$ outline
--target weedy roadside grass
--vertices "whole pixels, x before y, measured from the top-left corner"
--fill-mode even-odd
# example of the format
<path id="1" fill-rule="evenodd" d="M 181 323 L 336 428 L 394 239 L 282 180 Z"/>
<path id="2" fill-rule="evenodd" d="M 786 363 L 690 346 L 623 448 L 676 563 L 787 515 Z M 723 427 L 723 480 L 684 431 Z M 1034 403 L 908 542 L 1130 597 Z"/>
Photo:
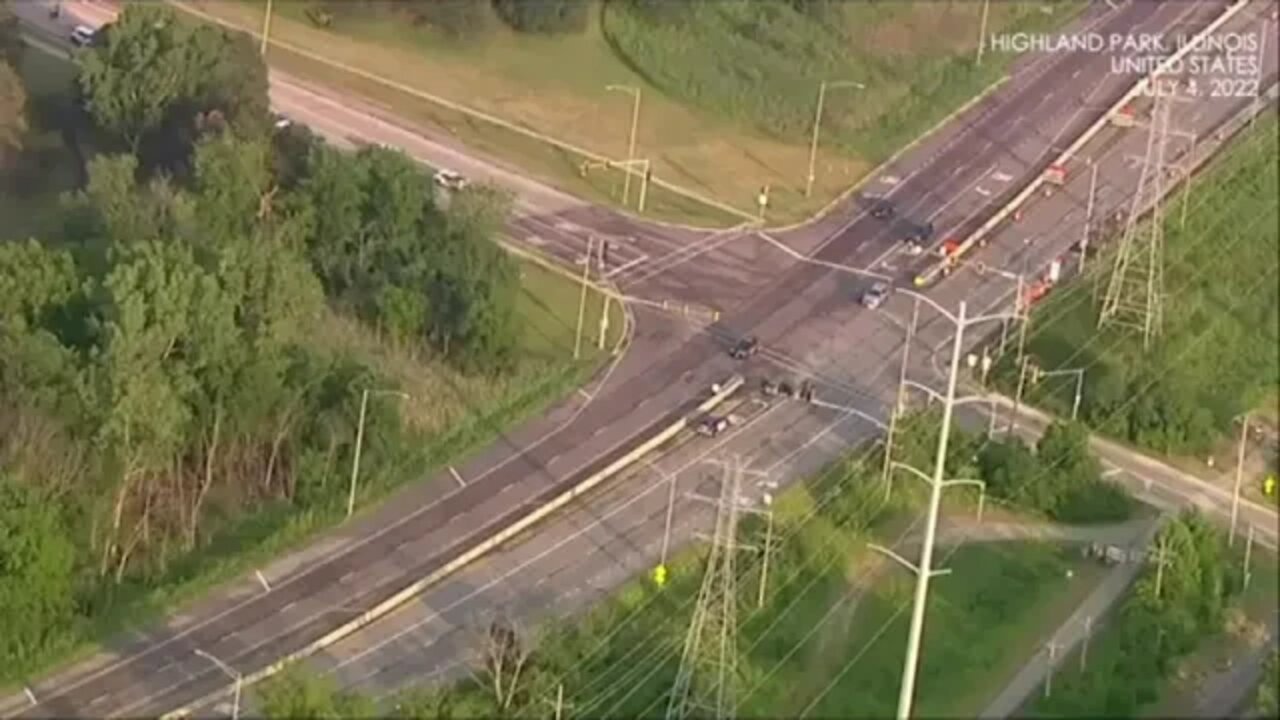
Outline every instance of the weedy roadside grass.
<path id="1" fill-rule="evenodd" d="M 849 3 L 838 28 L 798 16 L 780 3 L 722 2 L 694 3 L 678 23 L 654 24 L 623 2 L 593 3 L 587 30 L 579 35 L 547 37 L 520 35 L 497 24 L 484 35 L 459 41 L 407 21 L 402 14 L 371 18 L 343 16 L 324 30 L 305 19 L 309 3 L 276 3 L 269 61 L 294 76 L 354 92 L 446 132 L 466 146 L 513 163 L 525 171 L 590 200 L 617 202 L 621 194 L 619 172 L 579 176 L 581 159 L 481 121 L 476 121 L 335 67 L 340 64 L 456 102 L 612 158 L 625 159 L 632 106 L 630 94 L 606 91 L 610 83 L 642 89 L 637 156 L 651 160 L 655 175 L 750 214 L 762 185 L 771 186 L 769 217 L 775 223 L 793 222 L 811 215 L 865 175 L 874 166 L 1003 76 L 1015 56 L 991 52 L 977 65 L 975 53 L 983 3 Z M 987 26 L 988 33 L 1044 30 L 1067 23 L 1086 5 L 1076 2 L 991 2 Z M 860 82 L 866 90 L 832 89 L 825 102 L 821 148 L 812 197 L 803 196 L 818 84 L 823 80 Z M 262 28 L 264 4 L 259 1 L 178 3 L 255 33 Z M 651 196 L 648 217 L 695 224 L 726 224 L 720 213 L 659 193 Z M 327 64 L 288 51 L 286 45 L 324 56 Z"/>

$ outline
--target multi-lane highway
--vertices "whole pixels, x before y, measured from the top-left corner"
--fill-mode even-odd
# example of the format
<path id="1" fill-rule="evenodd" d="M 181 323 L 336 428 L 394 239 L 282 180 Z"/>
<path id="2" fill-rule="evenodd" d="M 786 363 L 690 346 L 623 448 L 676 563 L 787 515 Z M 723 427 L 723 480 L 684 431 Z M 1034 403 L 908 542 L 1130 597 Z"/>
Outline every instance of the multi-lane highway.
<path id="1" fill-rule="evenodd" d="M 707 386 L 740 368 L 724 354 L 726 340 L 752 331 L 768 346 L 751 371 L 811 376 L 832 404 L 879 416 L 895 377 L 903 303 L 893 300 L 883 313 L 864 312 L 853 301 L 873 273 L 899 278 L 910 271 L 910 259 L 896 255 L 903 224 L 887 225 L 868 216 L 859 198 L 810 226 L 773 237 L 748 229 L 714 235 L 653 225 L 584 204 L 494 164 L 469 158 L 428 133 L 398 124 L 383 110 L 272 73 L 272 101 L 278 109 L 336 141 L 386 142 L 423 160 L 517 187 L 526 213 L 510 227 L 511 237 L 569 261 L 582 254 L 588 231 L 629 239 L 618 263 L 634 262 L 612 278 L 630 295 L 697 301 L 724 309 L 722 320 L 712 328 L 689 326 L 640 309 L 630 350 L 583 391 L 539 419 L 515 430 L 452 473 L 406 490 L 389 503 L 253 577 L 212 594 L 162 627 L 122 639 L 106 654 L 33 685 L 34 707 L 21 698 L 0 704 L 0 711 L 30 715 L 148 715 L 184 705 L 230 684 L 223 672 L 193 651 L 208 652 L 247 674 L 303 646 L 476 543 L 550 494 L 619 454 L 705 393 Z M 909 221 L 934 220 L 939 240 L 971 228 L 1095 118 L 1135 80 L 1110 73 L 1097 55 L 1065 53 L 1027 58 L 1003 87 L 883 172 L 872 187 L 892 198 Z M 400 629 L 434 621 L 441 631 L 415 636 L 437 660 L 447 656 L 467 613 L 502 594 L 534 612 L 582 581 L 650 554 L 660 499 L 636 501 L 634 492 L 654 481 L 650 475 L 632 478 L 532 539 L 422 594 L 419 601 L 332 647 L 320 661 L 355 685 L 403 663 L 404 652 L 386 653 Z M 788 404 L 764 408 L 736 437 L 769 453 L 779 479 L 818 465 L 835 447 L 875 428 L 835 411 Z M 1085 202 L 1078 179 L 1050 200 L 1036 205 L 1020 226 L 997 235 L 983 254 L 995 266 L 1041 267 L 1070 243 L 1061 234 Z M 1098 5 L 1081 22 L 1101 32 L 1152 32 L 1177 26 L 1189 34 L 1223 8 L 1224 3 Z M 976 305 L 995 305 L 1011 288 L 1001 280 L 960 273 L 933 291 L 942 303 L 965 297 Z M 1133 167 L 1108 165 L 1103 171 L 1113 207 L 1134 179 Z M 1204 103 L 1196 121 L 1209 127 L 1239 103 Z M 556 575 L 569 557 L 578 567 L 558 590 L 529 579 Z M 948 336 L 941 322 L 924 324 L 919 341 L 931 349 Z M 24 20 L 47 23 L 47 15 L 27 11 Z M 1240 19 L 1255 28 L 1264 9 Z M 533 557 L 517 576 L 504 571 Z M 592 532 L 574 535 L 584 522 Z"/>

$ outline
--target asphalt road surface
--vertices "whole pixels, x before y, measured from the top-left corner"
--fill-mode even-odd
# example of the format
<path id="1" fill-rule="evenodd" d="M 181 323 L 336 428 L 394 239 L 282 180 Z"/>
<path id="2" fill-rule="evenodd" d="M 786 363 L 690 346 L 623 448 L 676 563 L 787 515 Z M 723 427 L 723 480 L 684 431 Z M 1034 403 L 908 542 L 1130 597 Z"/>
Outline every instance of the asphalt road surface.
<path id="1" fill-rule="evenodd" d="M 504 434 L 494 446 L 457 468 L 463 488 L 448 474 L 405 490 L 395 500 L 324 537 L 317 544 L 262 571 L 266 585 L 251 577 L 205 598 L 162 626 L 122 639 L 105 655 L 32 685 L 38 704 L 27 709 L 21 696 L 0 706 L 7 715 L 143 715 L 160 713 L 228 685 L 227 677 L 193 651 L 209 652 L 246 674 L 310 641 L 490 534 L 493 528 L 638 441 L 664 419 L 686 410 L 714 382 L 739 369 L 723 352 L 734 336 L 750 331 L 763 338 L 767 350 L 747 368 L 755 377 L 782 372 L 815 377 L 832 405 L 879 416 L 895 379 L 903 303 L 892 300 L 883 313 L 865 313 L 852 302 L 874 272 L 900 277 L 908 264 L 890 268 L 902 227 L 867 218 L 861 198 L 813 225 L 773 239 L 753 231 L 713 236 L 639 223 L 522 180 L 528 214 L 513 226 L 511 236 L 568 260 L 581 255 L 587 229 L 632 238 L 629 260 L 646 257 L 616 278 L 629 294 L 692 300 L 725 308 L 721 323 L 705 329 L 640 311 L 631 349 L 585 390 L 543 417 Z M 1133 79 L 1106 74 L 1096 56 L 1061 54 L 1025 61 L 1007 85 L 883 173 L 904 219 L 936 218 L 940 239 L 974 225 L 1098 115 Z M 398 145 L 423 161 L 481 177 L 492 164 L 466 163 L 453 148 L 383 119 L 355 99 L 333 100 L 273 74 L 272 97 L 278 108 L 324 134 Z M 1221 3 L 1139 3 L 1085 19 L 1106 31 L 1139 28 L 1150 31 L 1179 24 L 1189 32 L 1220 10 Z M 802 437 L 814 427 L 854 427 L 847 412 L 789 406 L 760 421 L 756 433 Z M 996 304 L 1010 288 L 990 279 L 958 274 L 935 289 L 932 296 L 947 304 L 957 297 Z M 1037 269 L 1064 249 L 1051 238 L 1028 246 L 1006 235 L 1025 235 L 1021 227 L 994 240 L 986 252 L 1001 266 L 1011 244 Z M 653 523 L 624 511 L 606 536 L 636 537 L 634 555 L 652 557 Z M 444 592 L 473 594 L 486 583 L 469 575 L 426 592 L 416 607 L 428 616 L 449 605 Z M 550 556 L 560 564 L 577 557 L 611 558 L 610 540 L 581 535 Z M 1071 200 L 1056 216 L 1051 198 L 1024 219 L 1050 230 L 1081 205 L 1077 181 L 1056 198 Z M 344 642 L 346 648 L 396 633 L 394 622 L 414 622 L 396 613 Z M 936 348 L 942 327 L 927 322 L 920 335 L 923 348 Z M 1133 168 L 1118 168 L 1105 176 L 1119 188 L 1133 181 Z M 1232 111 L 1227 103 L 1204 103 L 1204 122 Z M 864 422 L 838 437 L 842 443 L 866 435 L 875 426 Z M 811 453 L 788 471 L 821 466 L 821 454 Z M 509 594 L 529 586 L 527 574 L 499 587 Z M 476 568 L 501 579 L 498 556 Z M 1131 131 L 1127 153 L 1142 141 Z M 773 432 L 765 424 L 775 417 L 782 428 Z M 558 597 L 557 588 L 529 590 Z M 638 519 L 639 533 L 621 530 Z M 567 526 L 550 524 L 547 537 Z"/>

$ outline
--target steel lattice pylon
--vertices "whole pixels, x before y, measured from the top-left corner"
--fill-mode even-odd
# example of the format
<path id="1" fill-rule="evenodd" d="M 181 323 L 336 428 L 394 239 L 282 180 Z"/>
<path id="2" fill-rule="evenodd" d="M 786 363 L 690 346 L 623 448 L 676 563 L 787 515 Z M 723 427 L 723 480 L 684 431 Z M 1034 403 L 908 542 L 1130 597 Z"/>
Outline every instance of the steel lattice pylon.
<path id="1" fill-rule="evenodd" d="M 1150 349 L 1152 342 L 1162 333 L 1164 294 L 1164 204 L 1167 171 L 1166 154 L 1173 97 L 1169 92 L 1162 91 L 1158 83 L 1153 83 L 1156 88 L 1152 119 L 1148 127 L 1148 140 L 1136 191 L 1133 196 L 1125 227 L 1116 254 L 1099 315 L 1098 327 L 1123 326 L 1139 330 L 1142 334 L 1144 349 Z M 1148 204 L 1152 214 L 1146 222 L 1140 221 Z"/>
<path id="2" fill-rule="evenodd" d="M 714 532 L 703 580 L 682 653 L 680 666 L 673 687 L 666 715 L 667 719 L 680 720 L 690 717 L 724 719 L 733 717 L 736 699 L 738 649 L 737 644 L 738 606 L 734 557 L 737 551 L 746 547 L 736 543 L 739 514 L 738 503 L 742 472 L 740 464 L 730 467 L 726 464 L 720 492 Z"/>

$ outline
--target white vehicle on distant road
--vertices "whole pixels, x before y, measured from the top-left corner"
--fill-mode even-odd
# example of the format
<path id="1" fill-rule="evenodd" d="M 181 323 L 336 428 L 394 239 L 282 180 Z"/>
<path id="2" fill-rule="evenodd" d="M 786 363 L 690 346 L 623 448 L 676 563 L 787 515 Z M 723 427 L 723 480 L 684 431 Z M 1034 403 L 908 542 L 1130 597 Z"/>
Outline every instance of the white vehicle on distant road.
<path id="1" fill-rule="evenodd" d="M 890 289 L 888 285 L 881 282 L 877 282 L 862 295 L 861 302 L 863 306 L 869 309 L 875 309 L 882 305 L 889 295 Z"/>
<path id="2" fill-rule="evenodd" d="M 446 169 L 440 169 L 435 173 L 434 178 L 435 183 L 440 187 L 444 189 L 453 191 L 460 190 L 467 187 L 468 183 L 467 179 L 459 173 Z"/>
<path id="3" fill-rule="evenodd" d="M 96 37 L 97 31 L 93 28 L 86 25 L 78 25 L 71 31 L 70 39 L 73 44 L 79 47 L 85 47 L 91 44 Z"/>

